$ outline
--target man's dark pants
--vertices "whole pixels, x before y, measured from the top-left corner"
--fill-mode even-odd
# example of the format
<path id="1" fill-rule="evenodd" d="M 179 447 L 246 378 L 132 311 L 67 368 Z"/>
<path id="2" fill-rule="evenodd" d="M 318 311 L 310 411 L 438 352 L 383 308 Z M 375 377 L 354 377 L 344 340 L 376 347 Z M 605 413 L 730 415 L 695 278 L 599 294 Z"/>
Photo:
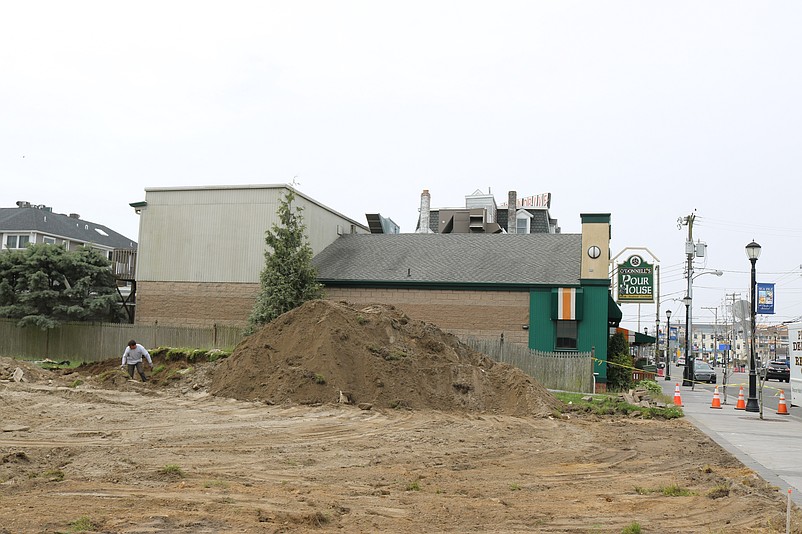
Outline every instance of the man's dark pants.
<path id="1" fill-rule="evenodd" d="M 134 370 L 136 369 L 143 382 L 147 381 L 147 378 L 144 372 L 144 366 L 142 361 L 135 364 L 127 364 L 127 370 L 129 375 L 132 380 L 134 379 Z"/>

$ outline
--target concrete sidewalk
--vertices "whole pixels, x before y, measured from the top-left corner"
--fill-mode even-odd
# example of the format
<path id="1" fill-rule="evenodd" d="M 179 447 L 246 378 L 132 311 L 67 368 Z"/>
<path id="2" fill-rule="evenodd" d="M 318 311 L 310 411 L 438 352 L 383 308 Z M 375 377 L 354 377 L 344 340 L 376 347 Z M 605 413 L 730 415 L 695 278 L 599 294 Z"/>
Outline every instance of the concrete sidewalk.
<path id="1" fill-rule="evenodd" d="M 792 490 L 791 498 L 798 506 L 802 506 L 802 421 L 794 417 L 777 414 L 775 409 L 764 408 L 762 421 L 759 413 L 735 409 L 738 397 L 728 396 L 728 403 L 720 409 L 712 409 L 713 391 L 696 385 L 695 390 L 680 385 L 680 394 L 686 419 L 767 481 L 779 487 L 783 493 Z M 682 384 L 682 378 L 679 374 L 679 380 L 666 381 L 661 378 L 657 380 L 667 396 L 674 398 L 676 383 Z M 786 399 L 787 407 L 791 410 L 790 399 Z"/>

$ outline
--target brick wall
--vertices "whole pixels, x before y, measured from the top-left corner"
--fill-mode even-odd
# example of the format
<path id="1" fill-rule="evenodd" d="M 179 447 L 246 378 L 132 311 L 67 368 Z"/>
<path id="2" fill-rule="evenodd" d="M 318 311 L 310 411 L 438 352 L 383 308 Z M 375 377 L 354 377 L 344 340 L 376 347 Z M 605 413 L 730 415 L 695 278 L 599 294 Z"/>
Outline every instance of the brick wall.
<path id="1" fill-rule="evenodd" d="M 345 288 L 326 288 L 326 298 L 361 305 L 380 303 L 394 305 L 412 318 L 432 323 L 444 330 L 459 336 L 498 339 L 503 332 L 505 341 L 528 345 L 528 330 L 521 328 L 529 323 L 529 292 L 381 289 Z M 164 282 L 139 282 L 137 289 L 136 322 L 141 324 L 182 325 L 190 326 L 227 325 L 245 326 L 259 290 L 259 284 Z"/>
<path id="2" fill-rule="evenodd" d="M 233 283 L 158 282 L 139 282 L 137 286 L 136 305 L 136 323 L 151 324 L 157 321 L 163 325 L 207 326 L 215 324 L 222 325 L 245 326 L 259 290 L 259 284 Z"/>
<path id="3" fill-rule="evenodd" d="M 528 344 L 528 331 L 521 328 L 529 323 L 529 292 L 493 291 L 417 290 L 394 289 L 327 288 L 326 297 L 331 300 L 346 301 L 359 305 L 377 303 L 393 304 L 412 318 L 432 323 L 440 328 L 456 335 L 498 339 L 503 332 L 505 341 L 516 343 Z"/>

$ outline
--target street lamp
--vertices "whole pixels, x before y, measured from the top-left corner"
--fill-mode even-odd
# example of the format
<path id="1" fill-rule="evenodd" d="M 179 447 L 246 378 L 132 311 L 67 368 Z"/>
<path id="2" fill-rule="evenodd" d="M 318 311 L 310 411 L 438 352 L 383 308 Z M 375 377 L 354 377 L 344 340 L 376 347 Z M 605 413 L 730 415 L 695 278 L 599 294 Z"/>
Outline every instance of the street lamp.
<path id="1" fill-rule="evenodd" d="M 750 355 L 749 388 L 748 397 L 745 410 L 751 412 L 759 412 L 759 406 L 756 396 L 755 344 L 755 327 L 756 305 L 756 262 L 760 255 L 761 251 L 761 246 L 753 240 L 745 248 L 747 256 L 751 264 L 751 283 L 750 287 L 751 297 L 751 332 Z"/>
<path id="2" fill-rule="evenodd" d="M 683 373 L 683 386 L 692 386 L 693 382 L 693 362 L 691 337 L 690 312 L 692 301 L 691 296 L 687 296 L 682 299 L 686 309 L 686 338 L 685 367 Z"/>
<path id="3" fill-rule="evenodd" d="M 670 333 L 670 319 L 672 314 L 671 310 L 666 310 L 667 322 L 666 348 L 665 359 L 665 365 L 666 371 L 665 378 L 666 382 L 671 380 L 670 373 L 670 367 L 671 363 L 670 356 L 670 340 L 671 342 Z"/>

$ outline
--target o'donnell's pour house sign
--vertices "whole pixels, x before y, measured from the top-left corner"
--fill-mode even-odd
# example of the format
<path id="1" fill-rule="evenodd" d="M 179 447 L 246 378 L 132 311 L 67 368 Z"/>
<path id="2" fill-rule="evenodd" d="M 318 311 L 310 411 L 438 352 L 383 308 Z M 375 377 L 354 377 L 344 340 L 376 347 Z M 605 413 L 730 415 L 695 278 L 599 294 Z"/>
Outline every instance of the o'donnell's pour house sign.
<path id="1" fill-rule="evenodd" d="M 625 262 L 618 265 L 618 302 L 629 302 L 650 303 L 654 302 L 654 265 L 647 262 L 640 256 L 636 255 L 632 255 Z"/>

